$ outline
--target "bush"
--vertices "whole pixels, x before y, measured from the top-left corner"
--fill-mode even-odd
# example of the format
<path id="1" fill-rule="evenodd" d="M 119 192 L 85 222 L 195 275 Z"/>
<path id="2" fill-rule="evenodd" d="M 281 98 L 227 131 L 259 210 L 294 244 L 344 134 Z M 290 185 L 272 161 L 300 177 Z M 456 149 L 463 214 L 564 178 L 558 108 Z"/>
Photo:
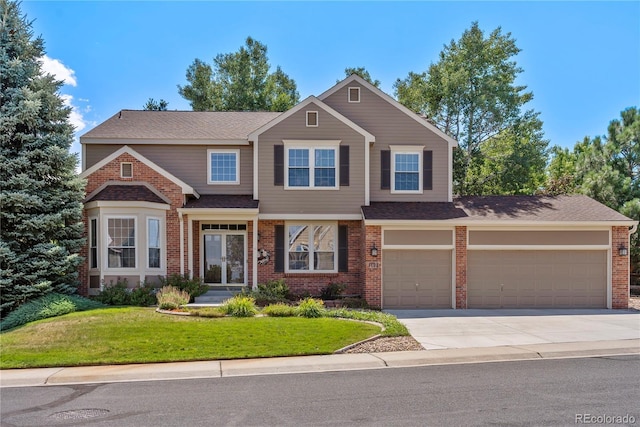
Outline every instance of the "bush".
<path id="1" fill-rule="evenodd" d="M 324 300 L 333 300 L 339 298 L 346 289 L 347 285 L 343 283 L 338 283 L 332 282 L 327 285 L 321 292 L 321 298 Z"/>
<path id="2" fill-rule="evenodd" d="M 272 304 L 267 306 L 263 308 L 262 313 L 268 316 L 273 317 L 291 317 L 296 316 L 297 311 L 295 307 L 282 303 Z"/>
<path id="3" fill-rule="evenodd" d="M 105 307 L 101 303 L 76 295 L 66 295 L 55 293 L 51 293 L 20 306 L 9 314 L 5 319 L 0 322 L 0 330 L 4 331 L 34 321 L 57 316 L 77 311 L 82 311 Z"/>
<path id="4" fill-rule="evenodd" d="M 304 299 L 300 301 L 296 309 L 297 315 L 301 317 L 314 318 L 322 317 L 326 311 L 322 300 L 315 299 L 310 297 Z"/>
<path id="5" fill-rule="evenodd" d="M 130 305 L 147 307 L 156 303 L 156 298 L 155 294 L 156 290 L 153 286 L 144 282 L 133 288 L 129 288 L 126 279 L 121 280 L 119 279 L 115 284 L 111 283 L 105 287 L 94 299 L 104 304 L 108 305 L 119 306 Z"/>
<path id="6" fill-rule="evenodd" d="M 128 289 L 128 284 L 126 279 L 121 280 L 119 278 L 116 283 L 111 282 L 109 285 L 105 285 L 99 295 L 93 297 L 95 300 L 107 305 L 121 306 L 122 305 L 130 305 L 130 293 Z"/>
<path id="7" fill-rule="evenodd" d="M 263 296 L 275 298 L 280 299 L 286 299 L 290 292 L 289 288 L 284 279 L 278 279 L 269 281 L 265 284 L 258 284 L 257 288 L 257 292 Z"/>
<path id="8" fill-rule="evenodd" d="M 350 298 L 343 298 L 339 301 L 341 306 L 346 308 L 359 309 L 366 309 L 370 308 L 366 301 L 362 298 L 357 298 L 354 297 Z"/>
<path id="9" fill-rule="evenodd" d="M 246 295 L 239 294 L 223 302 L 221 309 L 225 314 L 235 317 L 253 317 L 258 311 L 255 304 L 255 300 L 253 297 Z"/>
<path id="10" fill-rule="evenodd" d="M 208 286 L 204 284 L 201 278 L 196 278 L 190 279 L 188 274 L 180 275 L 182 274 L 173 274 L 166 277 L 161 277 L 160 279 L 161 287 L 170 286 L 186 292 L 193 298 L 197 297 L 207 292 L 209 288 Z"/>
<path id="11" fill-rule="evenodd" d="M 178 308 L 188 303 L 190 299 L 190 295 L 185 291 L 176 288 L 171 286 L 164 286 L 158 291 L 156 295 L 158 303 L 160 309 L 167 310 L 173 310 Z"/>

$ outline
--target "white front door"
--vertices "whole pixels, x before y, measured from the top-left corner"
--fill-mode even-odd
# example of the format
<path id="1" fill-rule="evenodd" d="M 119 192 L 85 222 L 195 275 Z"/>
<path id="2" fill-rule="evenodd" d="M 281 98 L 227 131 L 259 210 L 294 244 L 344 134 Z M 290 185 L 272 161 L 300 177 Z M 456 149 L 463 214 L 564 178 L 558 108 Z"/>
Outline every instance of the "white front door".
<path id="1" fill-rule="evenodd" d="M 246 235 L 241 233 L 225 232 L 206 232 L 203 236 L 203 274 L 204 282 L 208 284 L 238 284 L 242 285 L 246 284 Z"/>

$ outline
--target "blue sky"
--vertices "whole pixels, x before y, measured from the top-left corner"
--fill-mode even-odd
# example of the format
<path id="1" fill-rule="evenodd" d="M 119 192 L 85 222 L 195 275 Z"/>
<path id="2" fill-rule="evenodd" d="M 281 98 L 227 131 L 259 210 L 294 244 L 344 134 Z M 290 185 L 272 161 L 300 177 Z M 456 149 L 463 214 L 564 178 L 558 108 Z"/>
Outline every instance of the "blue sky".
<path id="1" fill-rule="evenodd" d="M 46 68 L 68 83 L 61 91 L 74 110 L 72 119 L 80 135 L 122 109 L 141 109 L 149 97 L 168 100 L 170 109 L 189 110 L 189 104 L 177 92 L 177 84 L 186 84 L 185 71 L 196 57 L 210 62 L 216 54 L 234 52 L 251 36 L 267 45 L 269 59 L 273 69 L 278 65 L 295 80 L 302 99 L 310 95 L 318 95 L 344 76 L 344 67 L 365 66 L 386 93 L 393 95 L 393 82 L 409 73 L 426 71 L 448 41 L 459 38 L 474 20 L 487 33 L 500 26 L 504 33 L 510 32 L 522 51 L 515 59 L 524 70 L 518 81 L 534 93 L 534 99 L 528 106 L 541 113 L 546 137 L 552 145 L 571 146 L 583 137 L 605 134 L 608 123 L 625 108 L 640 105 L 640 2 L 358 2 L 161 2 L 153 1 L 65 2 L 28 0 L 22 2 L 22 10 L 33 23 L 34 34 L 43 36 L 47 53 Z"/>

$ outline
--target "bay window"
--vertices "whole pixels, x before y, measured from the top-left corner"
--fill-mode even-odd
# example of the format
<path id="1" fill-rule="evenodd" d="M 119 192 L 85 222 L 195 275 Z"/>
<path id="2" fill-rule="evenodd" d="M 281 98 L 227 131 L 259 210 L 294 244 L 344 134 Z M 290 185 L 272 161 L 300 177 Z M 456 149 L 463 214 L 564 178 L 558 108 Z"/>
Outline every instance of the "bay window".
<path id="1" fill-rule="evenodd" d="M 108 218 L 108 243 L 107 247 L 108 251 L 108 268 L 136 268 L 136 219 L 132 217 L 124 217 L 122 218 Z"/>

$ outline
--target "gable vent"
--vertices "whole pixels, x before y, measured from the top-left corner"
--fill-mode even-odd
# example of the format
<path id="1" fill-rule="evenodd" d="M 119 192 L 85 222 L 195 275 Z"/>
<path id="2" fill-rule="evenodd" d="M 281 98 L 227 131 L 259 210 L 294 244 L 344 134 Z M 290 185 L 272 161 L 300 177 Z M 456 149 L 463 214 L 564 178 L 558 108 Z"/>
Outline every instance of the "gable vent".
<path id="1" fill-rule="evenodd" d="M 124 162 L 120 164 L 121 168 L 121 178 L 133 178 L 133 167 L 132 163 L 124 163 Z"/>

